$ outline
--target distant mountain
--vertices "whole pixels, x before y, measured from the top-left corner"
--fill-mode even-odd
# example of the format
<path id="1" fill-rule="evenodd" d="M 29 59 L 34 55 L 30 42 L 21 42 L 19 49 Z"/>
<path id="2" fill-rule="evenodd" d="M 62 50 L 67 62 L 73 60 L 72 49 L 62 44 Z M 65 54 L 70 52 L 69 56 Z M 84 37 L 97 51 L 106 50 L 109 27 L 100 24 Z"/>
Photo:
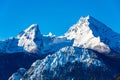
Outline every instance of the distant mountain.
<path id="1" fill-rule="evenodd" d="M 0 41 L 0 50 L 1 54 L 5 56 L 9 64 L 7 66 L 11 63 L 15 63 L 14 65 L 15 69 L 13 70 L 7 70 L 8 67 L 1 72 L 3 77 L 4 70 L 10 74 L 6 75 L 12 76 L 8 79 L 11 80 L 61 80 L 112 80 L 116 78 L 120 75 L 120 68 L 119 70 L 120 64 L 120 34 L 117 33 L 113 31 L 108 27 L 99 21 L 94 18 L 90 16 L 86 16 L 88 17 L 81 17 L 79 21 L 71 27 L 70 28 L 63 36 L 56 36 L 51 33 L 48 35 L 42 35 L 37 24 L 34 24 L 29 27 L 25 30 L 19 33 L 17 37 L 16 38 L 12 38 L 2 41 Z M 19 59 L 20 54 L 22 53 L 25 55 L 24 58 Z M 17 60 L 20 60 L 20 62 L 15 62 L 15 54 L 18 58 Z M 14 56 L 11 61 L 8 57 L 12 56 L 10 55 L 14 55 Z M 6 63 L 2 63 L 3 60 L 1 60 L 1 65 L 6 65 Z M 23 61 L 29 60 L 30 62 L 29 64 Z M 18 66 L 18 65 L 22 65 L 23 66 Z M 10 73 L 14 73 L 13 75 Z M 6 79 L 2 78 L 2 80 Z M 15 73 L 13 72 L 18 71 Z"/>

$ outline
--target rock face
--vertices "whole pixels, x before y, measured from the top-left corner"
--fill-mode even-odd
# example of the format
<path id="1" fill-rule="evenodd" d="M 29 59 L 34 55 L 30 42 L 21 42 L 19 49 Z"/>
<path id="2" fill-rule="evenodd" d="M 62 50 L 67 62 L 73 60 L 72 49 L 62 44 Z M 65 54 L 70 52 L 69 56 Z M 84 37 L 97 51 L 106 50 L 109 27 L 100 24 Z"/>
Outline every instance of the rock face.
<path id="1" fill-rule="evenodd" d="M 71 27 L 70 28 L 65 34 L 65 36 L 69 39 L 74 39 L 74 43 L 73 46 L 75 46 L 79 47 L 92 49 L 99 52 L 100 53 L 110 53 L 112 49 L 113 50 L 119 53 L 120 53 L 120 47 L 117 45 L 120 45 L 120 34 L 118 34 L 113 31 L 105 25 L 102 23 L 98 21 L 92 17 L 90 16 L 86 16 L 88 17 L 81 17 L 79 21 L 76 23 L 78 24 L 76 24 Z"/>
<path id="2" fill-rule="evenodd" d="M 43 46 L 43 42 L 41 33 L 40 32 L 39 28 L 37 24 L 33 24 L 25 30 L 19 33 L 17 37 L 15 38 L 11 38 L 7 40 L 1 41 L 0 42 L 1 43 L 0 48 L 0 52 L 3 53 L 10 53 L 21 52 L 36 53 L 41 53 L 41 50 Z"/>
<path id="3" fill-rule="evenodd" d="M 106 80 L 113 80 L 117 75 L 120 70 L 117 72 L 120 66 L 120 64 L 116 63 L 111 67 L 117 67 L 115 68 L 110 68 L 111 63 L 107 63 L 106 60 L 111 60 L 111 57 L 110 59 L 106 57 L 105 56 L 93 51 L 88 49 L 84 49 L 76 47 L 72 47 L 68 46 L 61 49 L 57 52 L 51 55 L 49 55 L 45 58 L 41 60 L 38 60 L 32 64 L 32 65 L 24 75 L 21 79 L 24 80 L 68 80 L 66 79 L 73 80 Z M 117 61 L 112 61 L 115 62 Z M 106 58 L 108 59 L 105 59 Z"/>
<path id="4" fill-rule="evenodd" d="M 42 36 L 39 29 L 37 24 L 34 24 L 32 25 L 28 28 L 22 32 L 17 36 L 19 40 L 18 42 L 18 46 L 25 48 L 23 49 L 30 53 L 40 53 L 43 46 L 43 43 Z"/>
<path id="5" fill-rule="evenodd" d="M 48 35 L 42 35 L 37 24 L 34 24 L 29 27 L 25 30 L 20 33 L 16 38 L 9 38 L 8 40 L 0 41 L 0 53 L 1 51 L 0 58 L 0 64 L 4 66 L 0 66 L 0 77 L 1 75 L 0 79 L 2 80 L 6 80 L 9 76 L 9 80 L 113 80 L 118 77 L 119 77 L 120 73 L 120 34 L 116 33 L 102 23 L 90 16 L 86 16 L 88 17 L 81 17 L 79 21 L 71 27 L 70 28 L 63 36 L 58 36 L 52 35 L 51 31 Z M 8 66 L 12 69 L 8 70 L 9 68 L 5 66 Z M 15 63 L 13 64 L 10 63 Z"/>
<path id="6" fill-rule="evenodd" d="M 21 68 L 8 79 L 10 80 L 20 80 L 20 79 L 24 74 L 26 71 L 26 69 L 22 68 Z"/>

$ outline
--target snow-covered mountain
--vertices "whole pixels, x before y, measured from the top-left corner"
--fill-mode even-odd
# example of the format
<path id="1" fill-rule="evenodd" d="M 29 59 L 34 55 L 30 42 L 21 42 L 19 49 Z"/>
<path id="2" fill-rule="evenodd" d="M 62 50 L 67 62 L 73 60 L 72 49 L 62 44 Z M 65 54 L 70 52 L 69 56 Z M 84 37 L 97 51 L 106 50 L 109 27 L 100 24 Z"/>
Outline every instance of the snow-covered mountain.
<path id="1" fill-rule="evenodd" d="M 17 36 L 18 40 L 18 46 L 23 47 L 25 51 L 26 50 L 27 52 L 34 53 L 40 53 L 41 50 L 43 46 L 43 42 L 41 33 L 40 32 L 39 28 L 37 24 L 32 24 L 30 27 L 23 31 Z"/>
<path id="2" fill-rule="evenodd" d="M 32 25 L 23 31 L 19 33 L 17 37 L 8 39 L 9 40 L 0 41 L 1 45 L 0 46 L 0 52 L 3 53 L 11 53 L 20 52 L 35 53 L 45 54 L 55 52 L 61 48 L 67 46 L 69 46 L 73 44 L 73 40 L 68 40 L 66 37 L 62 36 L 58 36 L 58 37 L 54 35 L 51 34 L 53 33 L 49 33 L 49 35 L 42 35 L 37 24 L 32 24 Z"/>
<path id="3" fill-rule="evenodd" d="M 92 49 L 101 53 L 110 53 L 112 49 L 113 50 L 119 53 L 120 53 L 120 34 L 116 33 L 113 31 L 108 27 L 102 23 L 90 16 L 86 16 L 88 17 L 81 17 L 79 21 L 76 23 L 78 24 L 76 24 L 71 27 L 70 28 L 65 34 L 65 36 L 69 39 L 74 39 L 74 43 L 73 46 L 76 46 L 82 48 L 87 48 Z"/>
<path id="4" fill-rule="evenodd" d="M 6 39 L 8 40 L 0 41 L 0 53 L 9 53 L 22 51 L 23 49 L 17 46 L 18 42 L 18 39 L 11 37 L 13 38 Z"/>
<path id="5" fill-rule="evenodd" d="M 41 50 L 42 46 L 43 46 L 42 37 L 41 33 L 40 32 L 37 24 L 34 24 L 32 25 L 25 30 L 19 33 L 17 37 L 15 38 L 11 38 L 7 40 L 1 41 L 0 52 L 7 53 L 22 52 L 26 52 L 33 53 Z"/>
<path id="6" fill-rule="evenodd" d="M 68 46 L 61 49 L 57 52 L 51 55 L 49 55 L 45 58 L 41 60 L 38 60 L 31 65 L 30 69 L 28 69 L 24 75 L 24 76 L 21 77 L 21 80 L 112 80 L 116 77 L 116 73 L 117 72 L 111 71 L 115 69 L 110 69 L 107 64 L 103 61 L 104 60 L 97 55 L 100 54 L 88 49 L 84 49 L 76 47 L 75 47 Z"/>
<path id="7" fill-rule="evenodd" d="M 60 77 L 60 80 L 107 80 L 111 80 L 117 77 L 120 73 L 119 66 L 120 68 L 120 34 L 117 33 L 113 31 L 108 27 L 99 21 L 94 18 L 90 16 L 86 16 L 88 17 L 81 17 L 79 21 L 77 23 L 70 27 L 70 28 L 64 35 L 60 36 L 58 36 L 52 35 L 51 31 L 48 35 L 44 35 L 40 33 L 39 27 L 37 24 L 33 24 L 29 27 L 23 31 L 19 33 L 17 37 L 8 39 L 9 40 L 0 41 L 0 52 L 3 53 L 15 53 L 22 52 L 26 54 L 27 55 L 32 54 L 33 57 L 37 53 L 38 56 L 45 56 L 34 62 L 28 70 L 26 70 L 25 74 L 18 74 L 18 72 L 14 73 L 9 79 L 9 80 L 20 80 L 21 77 L 21 80 L 49 80 L 59 80 L 58 78 Z M 18 78 L 14 77 L 19 77 L 19 79 Z"/>

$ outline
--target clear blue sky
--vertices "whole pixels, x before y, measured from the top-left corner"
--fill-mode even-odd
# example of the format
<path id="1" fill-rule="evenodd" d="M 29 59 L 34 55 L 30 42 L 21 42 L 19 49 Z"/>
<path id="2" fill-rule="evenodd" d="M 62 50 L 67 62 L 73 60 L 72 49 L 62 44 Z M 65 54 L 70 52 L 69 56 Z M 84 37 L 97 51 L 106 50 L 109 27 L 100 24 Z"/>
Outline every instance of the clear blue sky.
<path id="1" fill-rule="evenodd" d="M 39 25 L 39 26 L 41 33 L 46 34 L 47 34 L 50 32 L 54 33 L 52 34 L 60 35 L 64 34 L 68 29 L 71 26 L 78 21 L 81 16 L 85 16 L 90 15 L 101 21 L 110 27 L 115 31 L 119 33 L 120 33 L 120 0 L 0 0 L 0 39 L 6 39 L 11 36 L 15 36 L 21 31 L 25 29 L 30 25 L 34 23 L 40 24 Z"/>

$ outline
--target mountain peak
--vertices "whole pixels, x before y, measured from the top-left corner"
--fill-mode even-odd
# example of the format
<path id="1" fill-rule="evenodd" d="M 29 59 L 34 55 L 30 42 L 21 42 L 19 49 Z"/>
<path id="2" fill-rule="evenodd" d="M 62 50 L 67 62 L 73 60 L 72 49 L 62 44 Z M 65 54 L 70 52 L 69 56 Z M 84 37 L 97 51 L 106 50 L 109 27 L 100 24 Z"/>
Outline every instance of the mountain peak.
<path id="1" fill-rule="evenodd" d="M 27 32 L 32 30 L 36 31 L 40 29 L 39 28 L 38 24 L 33 24 L 24 31 Z"/>
<path id="2" fill-rule="evenodd" d="M 112 50 L 117 51 L 115 52 L 120 53 L 120 46 L 119 48 L 120 42 L 120 36 L 119 34 L 115 32 L 104 24 L 94 18 L 90 16 L 86 16 L 88 17 L 81 17 L 79 21 L 71 27 L 70 28 L 65 34 L 65 37 L 67 37 L 67 39 L 74 39 L 73 47 L 74 46 L 75 46 L 83 48 L 87 48 L 97 51 L 101 53 L 110 53 L 111 51 Z"/>
<path id="3" fill-rule="evenodd" d="M 32 24 L 32 25 L 23 31 L 18 34 L 17 38 L 21 38 L 24 34 L 28 34 L 25 36 L 28 36 L 33 35 L 33 38 L 35 34 L 36 36 L 37 31 L 39 34 L 40 32 L 38 24 Z"/>
<path id="4" fill-rule="evenodd" d="M 84 22 L 89 19 L 90 19 L 91 16 L 87 15 L 89 16 L 83 17 L 84 16 L 80 17 L 80 18 L 78 22 L 84 21 L 82 22 Z"/>
<path id="5" fill-rule="evenodd" d="M 87 48 L 95 50 L 101 53 L 109 53 L 110 51 L 110 49 L 108 45 L 101 40 L 104 36 L 100 36 L 104 33 L 100 32 L 104 29 L 104 30 L 108 30 L 109 32 L 109 29 L 104 25 L 103 24 L 92 17 L 90 16 L 86 16 L 88 17 L 81 17 L 79 21 L 71 27 L 70 28 L 65 34 L 65 36 L 69 39 L 74 39 L 73 47 L 74 46 L 75 46 L 83 48 Z"/>
<path id="6" fill-rule="evenodd" d="M 25 30 L 20 33 L 17 37 L 19 39 L 18 46 L 20 46 L 24 47 L 24 49 L 28 52 L 32 52 L 33 53 L 39 50 L 40 49 L 41 49 L 43 43 L 42 40 L 42 36 L 40 32 L 39 28 L 37 24 L 33 24 Z"/>

